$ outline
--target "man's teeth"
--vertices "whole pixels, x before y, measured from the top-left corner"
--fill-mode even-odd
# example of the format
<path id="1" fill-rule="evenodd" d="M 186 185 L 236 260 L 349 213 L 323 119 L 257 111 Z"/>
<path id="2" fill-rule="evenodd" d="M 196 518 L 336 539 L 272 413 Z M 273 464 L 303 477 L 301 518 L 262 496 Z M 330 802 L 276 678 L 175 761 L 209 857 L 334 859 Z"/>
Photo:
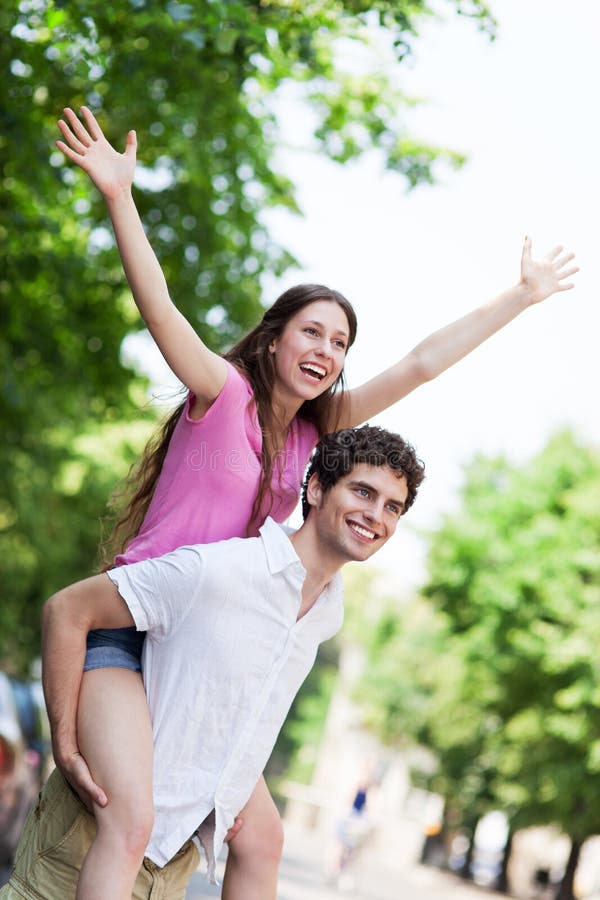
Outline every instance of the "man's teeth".
<path id="1" fill-rule="evenodd" d="M 375 539 L 375 533 L 354 523 L 352 523 L 350 527 L 358 534 L 366 538 L 371 540 Z"/>
<path id="2" fill-rule="evenodd" d="M 300 367 L 302 371 L 307 372 L 321 379 L 327 374 L 326 369 L 316 365 L 310 364 L 302 364 Z"/>

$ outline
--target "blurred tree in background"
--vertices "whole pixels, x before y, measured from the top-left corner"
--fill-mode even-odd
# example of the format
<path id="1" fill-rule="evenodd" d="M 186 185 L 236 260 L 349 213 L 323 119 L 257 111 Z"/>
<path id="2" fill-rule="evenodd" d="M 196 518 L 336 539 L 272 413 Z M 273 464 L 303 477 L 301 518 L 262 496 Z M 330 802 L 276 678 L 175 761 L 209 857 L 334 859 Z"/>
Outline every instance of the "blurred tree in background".
<path id="1" fill-rule="evenodd" d="M 277 205 L 296 210 L 292 183 L 272 166 L 278 134 L 272 101 L 280 86 L 295 82 L 314 123 L 314 147 L 342 162 L 376 146 L 410 185 L 431 181 L 436 160 L 461 161 L 454 153 L 418 144 L 406 133 L 402 113 L 409 101 L 398 87 L 398 70 L 357 76 L 341 67 L 337 50 L 341 38 L 368 48 L 374 25 L 386 29 L 400 65 L 429 7 L 425 0 L 317 0 L 308 4 L 278 0 L 199 0 L 178 2 L 63 0 L 0 0 L 1 56 L 2 60 L 0 162 L 4 214 L 0 231 L 5 263 L 0 281 L 2 328 L 0 339 L 2 444 L 0 448 L 0 553 L 3 589 L 0 617 L 0 660 L 20 670 L 37 651 L 39 605 L 50 591 L 90 572 L 99 535 L 97 520 L 112 486 L 143 445 L 144 381 L 119 359 L 123 337 L 141 327 L 121 271 L 100 196 L 54 147 L 62 107 L 88 105 L 98 114 L 108 136 L 120 149 L 131 126 L 138 131 L 140 158 L 136 197 L 149 237 L 161 260 L 175 300 L 214 349 L 230 344 L 260 316 L 262 275 L 281 274 L 293 260 L 267 231 L 260 212 Z M 448 8 L 474 18 L 483 29 L 491 31 L 494 25 L 483 0 L 448 0 Z M 123 431 L 118 423 L 136 422 Z"/>
<path id="2" fill-rule="evenodd" d="M 416 740 L 435 752 L 439 763 L 427 786 L 443 795 L 469 828 L 486 810 L 501 809 L 507 813 L 513 829 L 535 824 L 556 824 L 572 839 L 572 854 L 559 897 L 570 900 L 579 849 L 587 837 L 600 833 L 600 811 L 595 799 L 600 793 L 600 659 L 597 649 L 600 638 L 600 452 L 579 444 L 570 433 L 561 433 L 530 463 L 516 467 L 501 459 L 477 458 L 467 470 L 461 506 L 432 537 L 425 598 L 400 611 L 389 606 L 369 634 L 369 669 L 360 690 L 371 721 L 386 740 Z"/>

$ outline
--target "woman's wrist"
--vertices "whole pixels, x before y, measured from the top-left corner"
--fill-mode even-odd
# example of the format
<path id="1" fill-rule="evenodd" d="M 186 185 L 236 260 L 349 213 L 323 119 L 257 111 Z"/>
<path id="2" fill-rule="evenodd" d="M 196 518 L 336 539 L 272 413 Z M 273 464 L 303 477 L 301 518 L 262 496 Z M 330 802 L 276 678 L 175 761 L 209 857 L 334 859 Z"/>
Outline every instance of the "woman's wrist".
<path id="1" fill-rule="evenodd" d="M 111 188 L 109 193 L 103 193 L 103 197 L 111 215 L 119 210 L 128 208 L 133 206 L 135 210 L 131 185 L 119 185 Z"/>
<path id="2" fill-rule="evenodd" d="M 514 297 L 514 300 L 519 312 L 531 306 L 535 301 L 534 293 L 530 285 L 525 280 L 521 280 L 511 289 L 511 293 Z"/>

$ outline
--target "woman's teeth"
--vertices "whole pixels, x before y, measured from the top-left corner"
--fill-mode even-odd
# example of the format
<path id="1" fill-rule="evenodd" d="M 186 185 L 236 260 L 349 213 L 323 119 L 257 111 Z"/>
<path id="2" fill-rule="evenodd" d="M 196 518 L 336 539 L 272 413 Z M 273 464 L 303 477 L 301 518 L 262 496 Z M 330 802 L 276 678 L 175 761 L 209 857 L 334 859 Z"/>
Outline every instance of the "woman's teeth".
<path id="1" fill-rule="evenodd" d="M 300 367 L 303 372 L 317 378 L 321 380 L 325 377 L 327 373 L 325 368 L 312 364 L 302 364 Z"/>

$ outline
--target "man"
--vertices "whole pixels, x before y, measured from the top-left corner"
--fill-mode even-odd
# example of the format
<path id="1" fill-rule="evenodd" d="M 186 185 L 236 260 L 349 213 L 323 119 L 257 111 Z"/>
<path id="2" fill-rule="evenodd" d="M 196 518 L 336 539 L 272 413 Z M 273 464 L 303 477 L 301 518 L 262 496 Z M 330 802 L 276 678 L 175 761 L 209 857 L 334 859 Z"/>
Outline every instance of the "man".
<path id="1" fill-rule="evenodd" d="M 151 714 L 154 746 L 154 826 L 132 896 L 181 898 L 199 857 L 191 836 L 197 833 L 206 851 L 210 873 L 225 836 L 252 791 L 268 759 L 294 697 L 313 664 L 319 643 L 335 634 L 343 622 L 341 567 L 349 560 L 368 560 L 394 533 L 399 517 L 412 505 L 424 471 L 412 448 L 398 436 L 368 425 L 325 436 L 316 448 L 303 489 L 304 524 L 292 535 L 268 518 L 259 537 L 181 548 L 165 556 L 119 568 L 67 588 L 48 601 L 43 616 L 45 682 L 47 693 L 60 692 L 65 678 L 79 684 L 85 634 L 93 628 L 135 626 L 147 632 L 143 660 L 144 682 Z M 2 899 L 68 900 L 75 896 L 78 871 L 95 832 L 94 819 L 57 771 L 51 777 L 24 830 L 11 880 L 0 892 Z M 112 897 L 109 883 L 97 895 Z"/>

